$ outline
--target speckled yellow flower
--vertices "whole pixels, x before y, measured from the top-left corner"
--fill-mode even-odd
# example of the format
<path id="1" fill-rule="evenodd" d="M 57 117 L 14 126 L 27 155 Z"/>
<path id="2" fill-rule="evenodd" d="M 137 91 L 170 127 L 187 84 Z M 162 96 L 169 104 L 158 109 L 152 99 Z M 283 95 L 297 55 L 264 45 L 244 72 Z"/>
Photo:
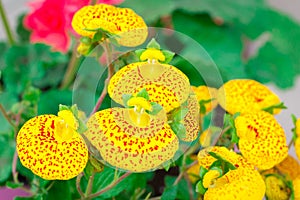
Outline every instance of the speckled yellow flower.
<path id="1" fill-rule="evenodd" d="M 260 169 L 269 169 L 282 161 L 288 154 L 288 148 L 286 144 L 286 139 L 284 130 L 274 117 L 274 116 L 264 111 L 252 111 L 254 112 L 242 114 L 235 119 L 235 125 L 238 137 L 239 137 L 239 148 L 243 156 L 250 162 Z"/>
<path id="2" fill-rule="evenodd" d="M 270 175 L 265 178 L 266 190 L 266 195 L 268 199 L 269 200 L 288 200 L 290 195 L 290 191 L 289 189 L 282 179 L 278 177 L 273 175 Z"/>
<path id="3" fill-rule="evenodd" d="M 289 155 L 282 161 L 282 162 L 275 166 L 276 170 L 278 170 L 280 173 L 281 174 L 285 175 L 288 180 L 292 180 L 299 176 L 300 176 L 300 167 L 299 163 L 296 159 Z"/>
<path id="4" fill-rule="evenodd" d="M 210 155 L 209 152 L 211 152 L 215 153 L 220 156 L 224 159 L 232 164 L 233 166 L 238 167 L 242 167 L 254 169 L 254 166 L 247 162 L 246 159 L 234 152 L 229 150 L 228 149 L 224 147 L 215 146 L 213 147 L 208 147 L 198 152 L 198 161 L 200 165 L 201 166 L 207 168 L 205 169 L 209 169 L 210 167 L 217 159 Z"/>
<path id="5" fill-rule="evenodd" d="M 179 70 L 175 67 L 167 64 L 162 64 L 157 61 L 153 63 L 145 62 L 139 62 L 130 64 L 124 67 L 115 74 L 111 79 L 108 86 L 108 92 L 111 98 L 119 104 L 123 105 L 122 94 L 131 94 L 136 95 L 142 88 L 146 89 L 150 97 L 150 102 L 155 102 L 161 105 L 168 112 L 178 107 L 182 104 L 187 101 L 190 93 L 190 87 L 189 80 L 186 75 Z"/>
<path id="6" fill-rule="evenodd" d="M 78 124 L 75 118 L 71 112 L 66 110 L 58 112 L 58 116 L 52 115 L 41 115 L 33 118 L 26 122 L 20 130 L 17 136 L 17 150 L 21 163 L 35 174 L 47 180 L 67 180 L 73 178 L 83 171 L 88 159 L 88 149 L 83 139 L 76 130 L 78 128 Z"/>
<path id="7" fill-rule="evenodd" d="M 293 180 L 292 185 L 293 183 L 294 196 L 294 200 L 300 200 L 300 176 L 297 177 L 297 178 Z"/>
<path id="8" fill-rule="evenodd" d="M 162 166 L 161 165 L 165 162 L 173 157 L 178 148 L 178 139 L 170 127 L 166 122 L 166 114 L 164 110 L 162 110 L 156 115 L 150 115 L 144 112 L 136 112 L 134 108 L 112 108 L 97 112 L 89 119 L 87 125 L 88 129 L 85 133 L 85 135 L 89 140 L 98 150 L 105 161 L 111 165 L 121 169 L 137 172 L 141 172 L 155 169 Z"/>
<path id="9" fill-rule="evenodd" d="M 218 104 L 217 99 L 217 89 L 215 88 L 209 87 L 202 85 L 204 86 L 199 86 L 197 87 L 193 86 L 191 87 L 192 89 L 195 93 L 197 97 L 198 102 L 203 101 L 208 103 L 206 103 L 204 104 L 206 112 L 204 113 L 207 113 L 214 109 Z M 208 101 L 210 101 L 210 102 L 206 102 Z"/>
<path id="10" fill-rule="evenodd" d="M 259 173 L 255 170 L 242 167 L 240 167 L 234 170 L 231 170 L 221 177 L 214 180 L 212 185 L 210 185 L 204 195 L 204 200 L 259 200 L 263 199 L 265 192 L 265 184 Z"/>
<path id="11" fill-rule="evenodd" d="M 280 103 L 280 98 L 265 86 L 257 81 L 244 79 L 237 79 L 235 80 L 231 80 L 224 84 L 218 91 L 218 95 L 217 99 L 221 107 L 231 114 L 234 114 L 238 112 L 242 113 L 247 112 L 258 111 Z M 274 114 L 278 114 L 280 111 L 280 109 L 274 109 Z"/>
<path id="12" fill-rule="evenodd" d="M 111 5 L 103 4 L 96 5 L 92 5 L 86 6 L 77 11 L 74 16 L 72 20 L 72 27 L 79 35 L 88 37 L 93 38 L 96 32 L 96 30 L 100 28 L 110 33 L 118 35 L 115 39 L 122 45 L 131 47 L 139 45 L 144 42 L 148 34 L 147 27 L 143 19 L 132 10 L 128 8 L 118 8 Z"/>

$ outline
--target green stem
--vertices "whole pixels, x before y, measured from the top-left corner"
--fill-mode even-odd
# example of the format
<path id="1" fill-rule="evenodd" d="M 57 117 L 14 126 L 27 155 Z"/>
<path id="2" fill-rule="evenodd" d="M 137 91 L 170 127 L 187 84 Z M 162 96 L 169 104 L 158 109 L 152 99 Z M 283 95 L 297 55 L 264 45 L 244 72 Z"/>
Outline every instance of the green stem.
<path id="1" fill-rule="evenodd" d="M 98 192 L 90 195 L 86 197 L 89 199 L 91 199 L 101 195 L 102 194 L 108 191 L 114 187 L 123 180 L 131 174 L 131 172 L 127 172 L 124 174 L 118 179 L 114 181 L 106 187 Z"/>
<path id="2" fill-rule="evenodd" d="M 8 115 L 2 104 L 0 104 L 0 110 L 2 113 L 4 117 L 10 125 L 14 128 L 16 128 L 16 126 L 12 121 Z"/>
<path id="3" fill-rule="evenodd" d="M 107 94 L 107 88 L 110 80 L 114 73 L 114 68 L 112 62 L 112 53 L 111 48 L 108 41 L 106 39 L 103 43 L 105 44 L 103 45 L 104 51 L 107 57 L 108 75 L 106 81 L 105 79 L 105 84 L 101 94 L 98 99 L 96 104 L 91 113 L 90 116 L 96 112 L 98 111 L 98 110 L 101 106 L 104 99 Z"/>
<path id="4" fill-rule="evenodd" d="M 94 179 L 95 173 L 93 172 L 91 176 L 89 178 L 85 194 L 85 196 L 87 200 L 90 199 L 89 195 L 91 194 L 93 186 Z"/>
<path id="5" fill-rule="evenodd" d="M 7 37 L 11 46 L 12 45 L 15 43 L 11 29 L 8 21 L 6 15 L 2 2 L 2 0 L 0 0 L 0 13 L 2 20 L 5 30 Z"/>
<path id="6" fill-rule="evenodd" d="M 61 89 L 65 89 L 70 86 L 70 85 L 74 79 L 78 68 L 78 66 L 80 59 L 77 54 L 77 48 L 74 48 L 77 47 L 78 44 L 78 42 L 73 49 L 70 61 L 68 65 L 67 69 L 62 82 L 60 88 Z"/>
<path id="7" fill-rule="evenodd" d="M 291 147 L 294 143 L 294 142 L 293 138 L 292 138 L 288 145 L 288 149 L 292 148 Z"/>
<path id="8" fill-rule="evenodd" d="M 84 194 L 81 189 L 80 183 L 82 176 L 83 178 L 83 173 L 80 173 L 76 178 L 76 186 L 77 190 L 81 197 L 82 200 L 84 198 Z"/>

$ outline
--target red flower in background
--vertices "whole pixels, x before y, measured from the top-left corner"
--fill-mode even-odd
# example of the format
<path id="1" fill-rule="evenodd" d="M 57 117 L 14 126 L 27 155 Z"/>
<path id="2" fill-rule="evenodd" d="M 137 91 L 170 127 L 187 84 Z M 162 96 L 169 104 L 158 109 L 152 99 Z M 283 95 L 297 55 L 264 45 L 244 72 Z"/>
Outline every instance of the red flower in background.
<path id="1" fill-rule="evenodd" d="M 71 23 L 74 13 L 82 7 L 89 4 L 90 0 L 40 0 L 29 3 L 31 10 L 31 12 L 25 17 L 24 22 L 25 27 L 32 30 L 30 41 L 34 43 L 41 42 L 39 43 L 44 43 L 52 47 L 52 50 L 61 52 L 66 53 L 69 48 L 71 39 L 70 36 L 70 32 L 74 33 L 71 27 Z M 124 0 L 102 0 L 98 2 L 112 4 L 119 4 Z"/>

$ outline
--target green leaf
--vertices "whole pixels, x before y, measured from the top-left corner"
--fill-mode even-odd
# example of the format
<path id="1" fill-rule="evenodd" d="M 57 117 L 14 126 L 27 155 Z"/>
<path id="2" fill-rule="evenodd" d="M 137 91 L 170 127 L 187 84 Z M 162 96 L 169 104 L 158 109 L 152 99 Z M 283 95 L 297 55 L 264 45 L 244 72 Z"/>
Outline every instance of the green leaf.
<path id="1" fill-rule="evenodd" d="M 172 60 L 175 55 L 175 53 L 167 50 L 162 50 L 163 55 L 165 56 L 165 60 L 164 63 L 168 63 L 172 61 Z"/>
<path id="2" fill-rule="evenodd" d="M 201 166 L 199 172 L 199 176 L 202 180 L 204 177 L 204 176 L 208 171 L 205 167 Z"/>
<path id="3" fill-rule="evenodd" d="M 188 108 L 181 107 L 180 109 L 176 110 L 174 114 L 173 113 L 173 118 L 172 118 L 174 122 L 179 122 L 184 119 L 184 118 L 187 114 L 189 110 Z"/>
<path id="4" fill-rule="evenodd" d="M 170 124 L 171 128 L 176 135 L 181 139 L 186 137 L 186 129 L 184 125 L 182 123 L 178 122 L 174 122 Z"/>
<path id="5" fill-rule="evenodd" d="M 185 13 L 181 11 L 177 11 L 173 13 L 173 22 L 175 30 L 185 34 L 191 37 L 194 41 L 186 42 L 186 37 L 179 38 L 182 42 L 184 46 L 180 53 L 183 58 L 197 67 L 197 70 L 201 72 L 201 75 L 205 82 L 214 87 L 219 87 L 228 80 L 239 78 L 247 78 L 248 76 L 245 71 L 243 62 L 240 55 L 243 48 L 243 44 L 241 38 L 241 34 L 238 30 L 231 26 L 216 26 L 209 16 L 205 15 L 193 15 Z M 191 73 L 193 79 L 199 79 L 199 72 L 195 74 Z M 204 49 L 199 48 L 198 45 L 201 45 Z"/>
<path id="6" fill-rule="evenodd" d="M 144 98 L 149 101 L 150 98 L 148 93 L 146 89 L 144 88 L 142 89 L 137 93 L 136 97 L 140 97 Z"/>
<path id="7" fill-rule="evenodd" d="M 31 32 L 27 29 L 24 26 L 24 19 L 26 15 L 27 14 L 20 14 L 22 15 L 18 16 L 17 23 L 16 32 L 18 37 L 21 42 L 27 42 L 29 41 Z"/>
<path id="8" fill-rule="evenodd" d="M 85 36 L 80 38 L 80 42 L 84 44 L 89 45 L 93 42 L 92 41 L 90 37 Z M 95 36 L 94 37 L 95 39 Z"/>
<path id="9" fill-rule="evenodd" d="M 152 115 L 157 115 L 163 108 L 161 105 L 155 102 L 152 102 L 150 103 L 152 107 L 152 111 L 150 112 L 148 113 Z"/>
<path id="10" fill-rule="evenodd" d="M 59 181 L 57 180 L 45 196 L 45 200 L 56 200 L 61 199 L 68 200 L 72 200 L 71 192 L 75 190 L 72 188 L 76 186 L 72 184 L 72 181 Z"/>
<path id="11" fill-rule="evenodd" d="M 13 93 L 6 91 L 4 92 L 0 92 L 0 101 L 2 105 L 6 111 L 6 112 L 10 111 L 11 107 L 17 102 L 17 96 Z M 3 115 L 2 111 L 1 113 L 0 111 L 0 125 L 1 123 L 0 135 L 11 135 L 12 130 L 13 132 L 13 127 L 9 124 Z"/>
<path id="12" fill-rule="evenodd" d="M 206 187 L 205 189 L 202 183 L 202 181 L 198 181 L 200 182 L 197 182 L 196 187 L 196 192 L 202 194 L 200 195 L 204 195 L 207 190 Z"/>
<path id="13" fill-rule="evenodd" d="M 141 56 L 144 51 L 145 53 L 145 49 L 139 49 L 135 51 L 136 56 L 140 59 L 140 55 Z"/>
<path id="14" fill-rule="evenodd" d="M 102 31 L 97 31 L 94 36 L 92 40 L 92 42 L 96 42 L 101 41 L 104 35 Z"/>
<path id="15" fill-rule="evenodd" d="M 160 44 L 154 39 L 156 38 L 152 38 L 150 42 L 147 44 L 147 48 L 152 48 L 160 50 Z"/>
<path id="16" fill-rule="evenodd" d="M 38 104 L 36 103 L 40 100 L 39 99 L 41 92 L 40 90 L 32 86 L 30 86 L 27 88 L 26 89 L 23 94 L 22 99 L 23 100 L 31 102 L 31 104 Z"/>
<path id="17" fill-rule="evenodd" d="M 13 140 L 11 140 L 8 136 L 4 136 L 0 135 L 0 156 L 1 160 L 0 165 L 0 183 L 2 183 L 4 182 L 10 177 L 12 168 L 12 163 L 14 152 L 14 148 L 15 144 Z"/>
<path id="18" fill-rule="evenodd" d="M 170 185 L 172 186 L 168 186 L 165 188 L 161 197 L 161 200 L 175 200 L 176 198 L 177 193 L 178 189 L 178 185 Z"/>
<path id="19" fill-rule="evenodd" d="M 123 94 L 122 97 L 123 103 L 126 108 L 128 107 L 127 103 L 129 99 L 131 99 L 133 96 L 130 94 Z"/>
<path id="20" fill-rule="evenodd" d="M 7 182 L 6 183 L 6 187 L 13 189 L 15 189 L 23 186 L 25 184 L 23 183 L 16 183 L 9 181 Z"/>
<path id="21" fill-rule="evenodd" d="M 270 113 L 270 114 L 274 114 L 274 109 L 287 109 L 287 108 L 284 104 L 283 102 L 279 103 L 275 105 L 273 105 L 269 107 L 261 109 L 263 110 Z"/>

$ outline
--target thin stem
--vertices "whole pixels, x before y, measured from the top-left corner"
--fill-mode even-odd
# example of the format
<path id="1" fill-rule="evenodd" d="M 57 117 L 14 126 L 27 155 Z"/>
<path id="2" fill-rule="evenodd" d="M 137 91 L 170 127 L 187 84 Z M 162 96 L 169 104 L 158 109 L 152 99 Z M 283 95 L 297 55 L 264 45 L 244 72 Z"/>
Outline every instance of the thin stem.
<path id="1" fill-rule="evenodd" d="M 81 198 L 85 198 L 83 197 L 85 196 L 81 189 L 80 183 L 82 176 L 83 178 L 83 173 L 81 173 L 77 176 L 76 181 L 76 186 L 77 190 L 81 197 Z"/>
<path id="2" fill-rule="evenodd" d="M 4 27 L 8 40 L 11 46 L 12 45 L 15 43 L 11 29 L 11 28 L 7 19 L 6 15 L 2 2 L 2 0 L 0 0 L 0 13 Z"/>
<path id="3" fill-rule="evenodd" d="M 93 186 L 94 179 L 95 173 L 93 172 L 91 176 L 89 178 L 85 194 L 85 197 L 87 197 L 91 194 Z M 87 199 L 89 199 L 88 197 Z"/>
<path id="4" fill-rule="evenodd" d="M 16 126 L 11 120 L 7 113 L 2 104 L 0 104 L 0 110 L 2 113 L 4 117 L 7 121 L 12 127 L 16 128 Z M 0 1 L 1 3 L 1 0 Z"/>
<path id="5" fill-rule="evenodd" d="M 52 181 L 46 189 L 46 191 L 49 191 L 53 186 L 55 182 L 56 181 Z"/>
<path id="6" fill-rule="evenodd" d="M 70 61 L 68 65 L 67 69 L 62 82 L 60 87 L 61 89 L 65 89 L 70 86 L 76 74 L 78 68 L 78 64 L 80 59 L 77 55 L 77 48 L 73 48 L 73 49 Z M 75 46 L 75 47 L 78 46 L 78 41 Z"/>
<path id="7" fill-rule="evenodd" d="M 294 142 L 293 138 L 292 138 L 288 145 L 288 149 L 292 148 L 291 147 L 294 143 Z"/>
<path id="8" fill-rule="evenodd" d="M 180 181 L 184 175 L 184 171 L 181 171 L 180 173 L 173 184 L 173 186 L 177 185 Z"/>
<path id="9" fill-rule="evenodd" d="M 193 188 L 187 173 L 185 171 L 184 173 L 184 178 L 186 179 L 188 187 L 189 195 L 189 199 L 192 200 L 193 198 L 193 193 L 194 195 L 193 190 Z"/>
<path id="10" fill-rule="evenodd" d="M 221 138 L 223 134 L 231 128 L 230 126 L 226 126 L 228 127 L 224 128 L 217 138 L 216 138 L 212 144 L 212 146 L 215 146 L 220 138 Z"/>
<path id="11" fill-rule="evenodd" d="M 19 183 L 18 178 L 18 174 L 17 169 L 16 171 L 18 157 L 17 150 L 15 150 L 13 158 L 12 167 L 12 169 L 13 179 L 15 183 Z"/>
<path id="12" fill-rule="evenodd" d="M 108 41 L 105 40 L 103 45 L 104 51 L 107 57 L 108 75 L 106 81 L 105 79 L 105 84 L 101 94 L 98 99 L 96 104 L 91 113 L 90 116 L 96 112 L 98 111 L 98 110 L 101 106 L 105 97 L 107 94 L 107 88 L 110 80 L 114 73 L 114 69 L 112 63 L 112 54 L 110 46 L 108 42 Z"/>
<path id="13" fill-rule="evenodd" d="M 110 190 L 111 189 L 127 177 L 131 174 L 131 172 L 127 172 L 124 174 L 118 179 L 114 181 L 109 185 L 103 189 L 98 192 L 88 196 L 87 198 L 91 199 L 96 197 Z"/>

